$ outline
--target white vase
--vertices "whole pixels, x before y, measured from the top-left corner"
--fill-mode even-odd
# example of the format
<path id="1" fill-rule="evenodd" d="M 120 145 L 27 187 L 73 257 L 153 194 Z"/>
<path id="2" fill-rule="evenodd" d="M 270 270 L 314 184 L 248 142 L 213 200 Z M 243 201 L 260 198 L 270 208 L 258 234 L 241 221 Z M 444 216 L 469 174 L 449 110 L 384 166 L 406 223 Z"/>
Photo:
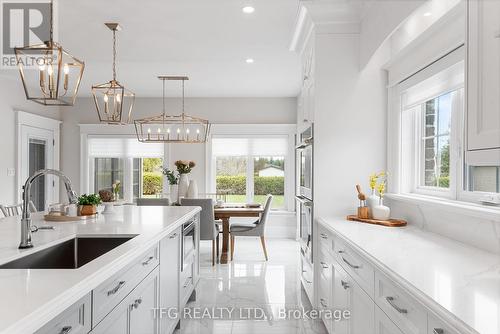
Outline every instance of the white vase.
<path id="1" fill-rule="evenodd" d="M 373 219 L 380 220 L 389 220 L 390 216 L 390 208 L 386 206 L 383 205 L 383 201 L 381 198 L 379 204 L 373 207 L 372 212 Z"/>
<path id="2" fill-rule="evenodd" d="M 370 217 L 373 217 L 373 208 L 378 205 L 379 205 L 379 197 L 375 194 L 375 190 L 373 188 L 370 197 L 369 195 L 366 201 L 366 205 L 368 206 L 369 210 Z"/>
<path id="3" fill-rule="evenodd" d="M 180 174 L 179 182 L 178 187 L 178 199 L 185 198 L 187 195 L 189 184 L 189 179 L 187 174 Z"/>
<path id="4" fill-rule="evenodd" d="M 198 198 L 198 189 L 196 180 L 190 180 L 188 189 L 186 198 Z"/>
<path id="5" fill-rule="evenodd" d="M 178 185 L 176 184 L 172 185 L 170 185 L 170 189 L 169 194 L 170 201 L 171 203 L 175 203 L 177 202 L 179 197 L 178 194 Z"/>

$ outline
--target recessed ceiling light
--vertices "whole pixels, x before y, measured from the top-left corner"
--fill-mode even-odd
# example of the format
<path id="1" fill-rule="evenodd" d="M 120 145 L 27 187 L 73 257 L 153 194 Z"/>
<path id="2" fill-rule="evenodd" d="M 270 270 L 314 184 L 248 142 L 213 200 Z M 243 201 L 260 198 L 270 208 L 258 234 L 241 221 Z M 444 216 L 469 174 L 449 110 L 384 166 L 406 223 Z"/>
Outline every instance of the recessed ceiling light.
<path id="1" fill-rule="evenodd" d="M 431 12 L 427 12 L 423 14 L 424 17 L 428 17 L 432 15 L 432 13 Z"/>
<path id="2" fill-rule="evenodd" d="M 250 64 L 254 63 L 254 59 L 250 58 L 248 58 L 244 61 L 246 61 L 246 63 Z"/>
<path id="3" fill-rule="evenodd" d="M 255 8 L 251 6 L 246 6 L 242 8 L 242 11 L 247 14 L 250 14 L 254 12 L 255 10 Z"/>

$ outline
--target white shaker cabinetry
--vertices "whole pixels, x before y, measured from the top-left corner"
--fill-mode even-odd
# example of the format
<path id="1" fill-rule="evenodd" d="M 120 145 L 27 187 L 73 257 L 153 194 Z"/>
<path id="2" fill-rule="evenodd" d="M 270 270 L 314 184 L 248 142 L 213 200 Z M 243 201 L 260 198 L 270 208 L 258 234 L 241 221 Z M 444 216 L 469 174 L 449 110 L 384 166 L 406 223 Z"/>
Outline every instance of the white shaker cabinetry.
<path id="1" fill-rule="evenodd" d="M 467 87 L 468 94 L 467 99 L 468 103 L 467 116 L 468 150 L 479 150 L 500 148 L 500 1 L 468 0 L 468 28 L 467 41 L 468 45 L 467 52 L 468 56 Z"/>

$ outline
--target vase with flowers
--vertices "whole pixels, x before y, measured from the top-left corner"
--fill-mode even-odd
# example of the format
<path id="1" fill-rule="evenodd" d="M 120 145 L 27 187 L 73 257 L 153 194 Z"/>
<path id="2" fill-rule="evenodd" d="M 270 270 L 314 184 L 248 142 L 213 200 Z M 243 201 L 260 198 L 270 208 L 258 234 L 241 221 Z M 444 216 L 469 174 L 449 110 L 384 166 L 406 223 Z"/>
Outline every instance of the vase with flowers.
<path id="1" fill-rule="evenodd" d="M 379 204 L 373 207 L 372 215 L 374 219 L 381 220 L 385 220 L 383 221 L 389 220 L 390 216 L 390 208 L 386 206 L 384 206 L 383 201 L 385 193 L 386 187 L 386 180 L 384 180 L 384 181 L 377 184 L 377 188 L 379 199 Z"/>
<path id="2" fill-rule="evenodd" d="M 379 180 L 380 179 L 385 178 L 385 172 L 383 171 L 378 173 L 374 173 L 369 176 L 369 186 L 371 190 L 371 194 L 368 197 L 366 201 L 366 205 L 368 206 L 370 214 L 373 218 L 373 208 L 378 205 L 379 201 L 379 197 L 376 193 L 377 184 Z"/>
<path id="3" fill-rule="evenodd" d="M 189 180 L 188 175 L 196 165 L 194 161 L 183 160 L 179 160 L 174 163 L 179 174 L 178 189 L 178 195 L 179 199 L 187 196 L 187 194 L 189 186 Z"/>
<path id="4" fill-rule="evenodd" d="M 178 192 L 179 174 L 174 171 L 167 168 L 162 168 L 162 174 L 167 177 L 167 180 L 169 184 L 169 188 L 170 201 L 175 204 L 178 200 Z"/>
<path id="5" fill-rule="evenodd" d="M 112 185 L 113 197 L 114 201 L 118 201 L 119 200 L 119 196 L 121 188 L 121 181 L 119 180 L 115 180 Z"/>

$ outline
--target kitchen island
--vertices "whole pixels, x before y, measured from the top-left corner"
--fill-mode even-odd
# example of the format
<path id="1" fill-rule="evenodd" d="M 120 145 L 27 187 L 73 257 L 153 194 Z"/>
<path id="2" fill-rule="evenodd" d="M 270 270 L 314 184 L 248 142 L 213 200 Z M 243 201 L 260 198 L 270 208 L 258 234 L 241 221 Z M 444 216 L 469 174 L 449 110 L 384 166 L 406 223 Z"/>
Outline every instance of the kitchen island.
<path id="1" fill-rule="evenodd" d="M 121 306 L 143 282 L 154 281 L 151 305 L 142 304 L 147 308 L 182 307 L 193 292 L 197 282 L 199 271 L 199 207 L 148 207 L 124 206 L 112 214 L 100 215 L 95 219 L 82 222 L 43 222 L 43 214 L 33 214 L 33 224 L 38 226 L 49 225 L 55 226 L 53 230 L 43 230 L 33 233 L 33 249 L 18 249 L 20 234 L 20 217 L 5 218 L 0 221 L 0 266 L 11 262 L 76 238 L 128 238 L 124 242 L 76 269 L 0 269 L 0 291 L 3 301 L 0 305 L 0 333 L 35 333 L 55 332 L 88 333 L 114 333 L 120 330 L 106 329 L 106 321 L 117 324 L 124 318 L 123 328 L 127 328 L 127 332 L 133 332 L 134 325 L 129 315 L 120 316 L 120 307 L 128 313 L 141 308 L 142 298 L 135 299 L 131 305 Z M 152 310 L 148 308 L 140 322 L 150 321 L 154 333 L 158 332 L 162 322 L 162 332 L 172 332 L 178 321 L 160 321 L 153 319 Z M 186 225 L 191 225 L 192 231 L 190 235 L 192 247 L 187 255 L 184 250 L 183 229 Z M 65 312 L 73 310 L 68 319 L 71 324 L 65 324 Z"/>

